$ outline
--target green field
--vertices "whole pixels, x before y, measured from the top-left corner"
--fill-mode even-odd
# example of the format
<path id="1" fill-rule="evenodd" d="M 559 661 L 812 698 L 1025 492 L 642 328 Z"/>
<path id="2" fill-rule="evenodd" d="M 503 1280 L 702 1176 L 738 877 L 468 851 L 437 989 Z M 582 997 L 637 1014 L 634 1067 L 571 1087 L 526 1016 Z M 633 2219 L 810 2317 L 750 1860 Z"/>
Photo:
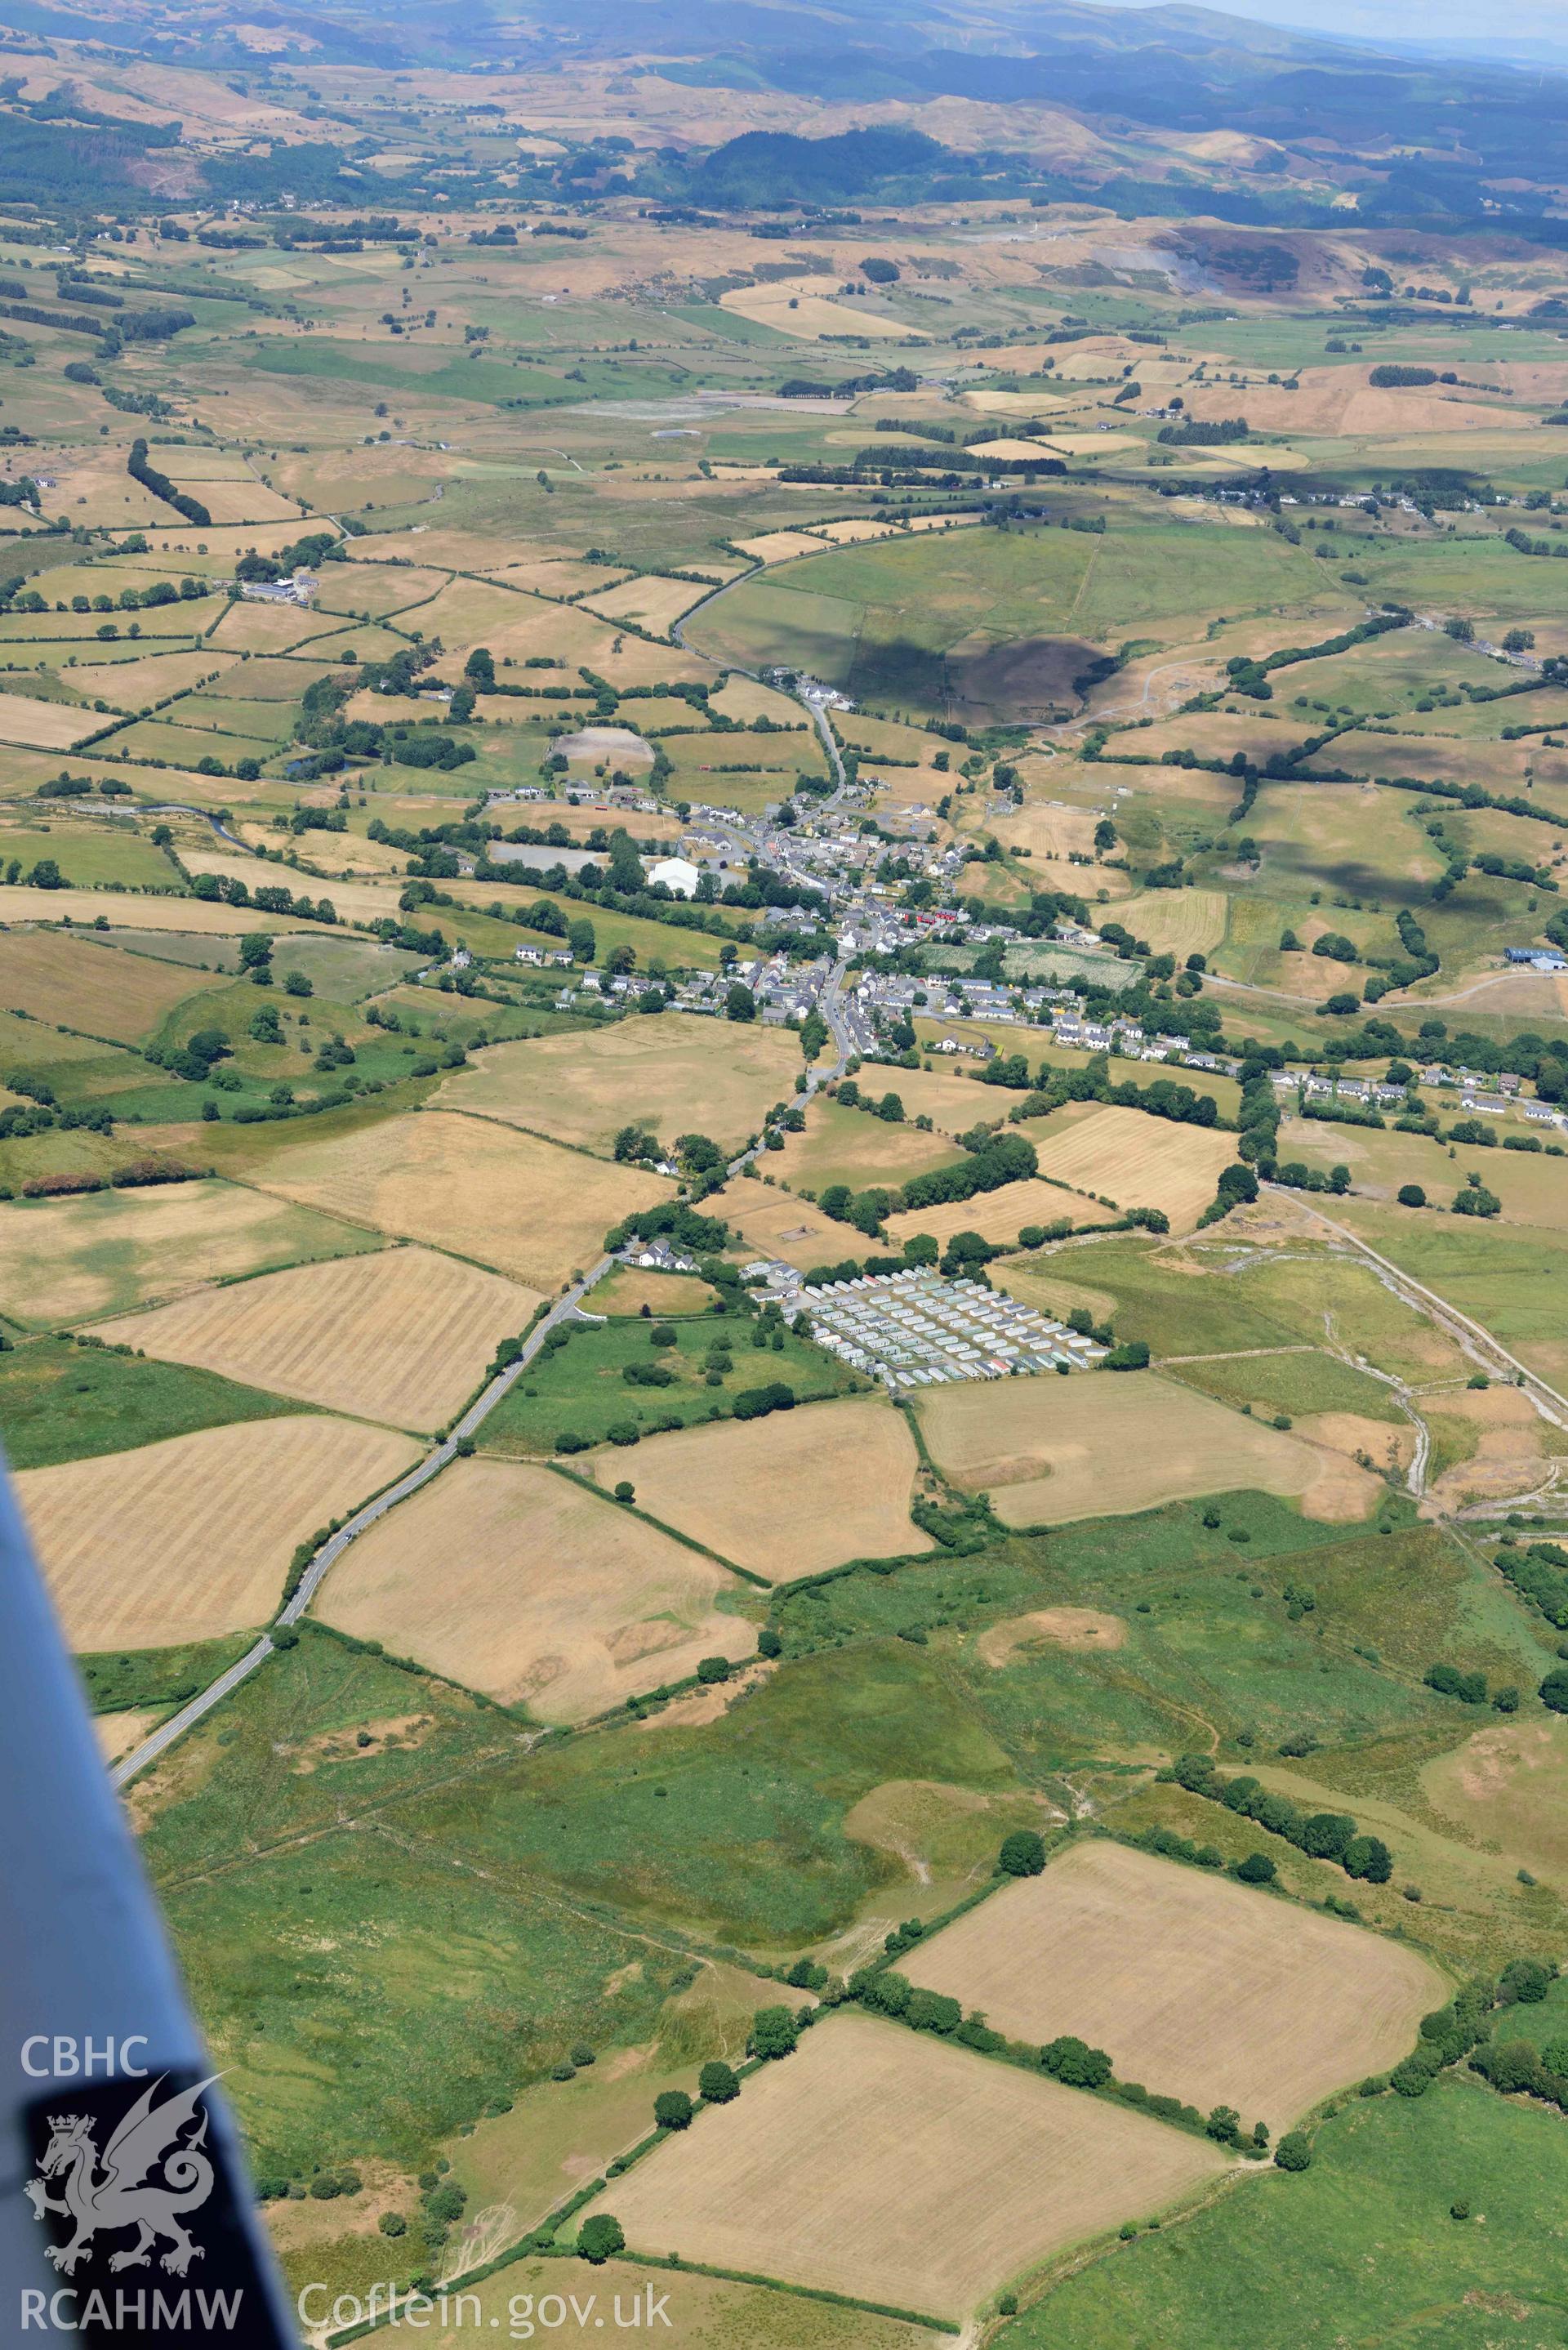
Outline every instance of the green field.
<path id="1" fill-rule="evenodd" d="M 199 1733 L 224 1743 L 198 1794 L 160 1805 L 146 1847 L 216 2060 L 222 2061 L 258 2168 L 306 2175 L 317 2164 L 377 2154 L 413 2167 L 438 2138 L 554 2064 L 578 2037 L 614 2043 L 636 2038 L 664 1994 L 679 1959 L 524 1888 L 484 1887 L 421 1836 L 399 1849 L 371 1829 L 331 1828 L 337 1798 L 383 1800 L 421 1751 L 418 1740 L 366 1753 L 355 1742 L 361 1725 L 422 1714 L 436 1726 L 432 1744 L 452 1764 L 482 1752 L 485 1738 L 472 1707 L 307 1628 L 298 1648 L 248 1682 L 222 1730 Z M 268 1849 L 280 1828 L 327 1826 L 296 1849 Z M 262 1835 L 254 1848 L 247 1815 Z"/>
<path id="2" fill-rule="evenodd" d="M 1479 2085 L 1456 2079 L 1413 2101 L 1393 2096 L 1348 2106 L 1316 2133 L 1312 2169 L 1294 2177 L 1272 2169 L 1237 2187 L 1179 2229 L 1143 2234 L 1066 2280 L 1000 2337 L 1012 2350 L 1207 2350 L 1242 2338 L 1264 2350 L 1303 2350 L 1303 2345 L 1417 2341 L 1434 2350 L 1475 2350 L 1500 2339 L 1550 2342 L 1560 2333 L 1563 2287 L 1556 2227 L 1568 2186 L 1568 2136 L 1550 2110 L 1502 2099 Z M 1473 2216 L 1456 2222 L 1449 2211 L 1463 2199 Z"/>
<path id="3" fill-rule="evenodd" d="M 1182 1364 L 1177 1375 L 1186 1383 L 1227 1402 L 1250 1407 L 1261 1414 L 1306 1415 L 1330 1411 L 1347 1412 L 1401 1425 L 1402 1417 L 1386 1384 L 1318 1349 Z"/>
<path id="4" fill-rule="evenodd" d="M 275 1418 L 307 1408 L 202 1370 L 56 1338 L 37 1338 L 9 1347 L 0 1357 L 0 1426 L 8 1464 L 14 1471 L 124 1451 L 206 1428 L 254 1419 Z"/>
<path id="5" fill-rule="evenodd" d="M 1561 1386 L 1568 1379 L 1568 1238 L 1544 1230 L 1415 1216 L 1353 1201 L 1336 1203 L 1336 1212 L 1352 1230 L 1406 1272 L 1468 1314 L 1546 1379 Z"/>
<path id="6" fill-rule="evenodd" d="M 95 1714 L 140 1708 L 162 1712 L 192 1698 L 227 1669 L 252 1644 L 255 1634 L 245 1633 L 223 1639 L 132 1652 L 107 1651 L 78 1654 L 77 1660 Z"/>
<path id="7" fill-rule="evenodd" d="M 0 828 L 0 868 L 19 860 L 23 879 L 41 860 L 53 859 L 67 885 L 95 889 L 115 884 L 136 889 L 172 889 L 180 886 L 180 878 L 170 858 L 129 824 L 76 827 L 52 823 L 47 826 Z M 47 916 L 47 898 L 40 897 L 40 915 Z"/>
<path id="8" fill-rule="evenodd" d="M 728 1417 L 737 1393 L 775 1380 L 785 1380 L 802 1401 L 853 1392 L 862 1385 L 846 1367 L 808 1341 L 783 1333 L 783 1346 L 757 1347 L 751 1341 L 756 1324 L 710 1313 L 656 1326 L 639 1317 L 613 1319 L 601 1327 L 574 1326 L 565 1346 L 541 1356 L 486 1420 L 480 1438 L 481 1449 L 516 1458 L 554 1452 L 564 1431 L 597 1444 L 617 1423 L 634 1423 L 644 1432 Z M 671 1384 L 645 1388 L 627 1382 L 623 1371 L 652 1365 L 672 1372 Z M 709 1384 L 707 1367 L 715 1348 L 724 1348 L 729 1365 Z M 673 1333 L 673 1344 L 654 1347 L 649 1334 L 658 1326 Z"/>
<path id="9" fill-rule="evenodd" d="M 774 664 L 803 669 L 875 705 L 929 709 L 962 682 L 964 667 L 986 649 L 1045 637 L 1090 638 L 1207 608 L 1240 612 L 1293 609 L 1319 597 L 1324 585 L 1309 560 L 1272 535 L 1153 522 L 1098 537 L 1054 530 L 976 531 L 888 541 L 802 558 L 741 586 L 702 612 L 691 632 L 696 644 L 755 669 Z M 953 648 L 972 638 L 959 660 Z"/>

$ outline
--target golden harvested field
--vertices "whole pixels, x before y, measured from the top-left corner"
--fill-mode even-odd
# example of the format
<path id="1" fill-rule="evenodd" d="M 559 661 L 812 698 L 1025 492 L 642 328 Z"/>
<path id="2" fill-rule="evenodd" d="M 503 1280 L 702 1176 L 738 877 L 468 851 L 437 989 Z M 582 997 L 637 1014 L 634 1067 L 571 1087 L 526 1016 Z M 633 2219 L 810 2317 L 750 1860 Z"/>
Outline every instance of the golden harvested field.
<path id="1" fill-rule="evenodd" d="M 370 1244 L 356 1228 L 283 1203 L 259 1192 L 218 1180 L 0 1206 L 0 1310 L 37 1327 L 82 1321 L 170 1298 L 210 1282 L 297 1263 L 357 1253 Z"/>
<path id="2" fill-rule="evenodd" d="M 91 925 L 100 914 L 107 915 L 117 928 L 148 929 L 219 936 L 238 936 L 250 930 L 277 928 L 279 920 L 256 913 L 254 910 L 206 902 L 191 897 L 102 892 L 69 887 L 44 893 L 22 885 L 0 884 L 0 923 L 11 925 L 69 920 L 75 924 Z M 176 783 L 183 790 L 183 778 L 163 777 L 161 783 Z"/>
<path id="3" fill-rule="evenodd" d="M 215 480 L 187 475 L 171 475 L 182 486 L 190 488 L 209 509 L 214 527 L 253 523 L 274 525 L 289 524 L 296 529 L 302 527 L 297 508 L 261 483 Z"/>
<path id="4" fill-rule="evenodd" d="M 916 1232 L 929 1234 L 944 1243 L 958 1231 L 974 1231 L 992 1243 L 1006 1246 L 1015 1242 L 1021 1230 L 1031 1225 L 1045 1226 L 1066 1216 L 1078 1227 L 1113 1220 L 1115 1210 L 1096 1205 L 1071 1191 L 1035 1176 L 1008 1184 L 997 1191 L 980 1194 L 971 1200 L 900 1211 L 886 1219 L 886 1227 L 897 1247 Z M 845 1248 L 828 1253 L 852 1253 L 854 1240 L 846 1240 Z"/>
<path id="5" fill-rule="evenodd" d="M 743 1143 L 772 1103 L 793 1095 L 794 1080 L 804 1066 L 798 1039 L 780 1029 L 736 1023 L 711 1023 L 670 1013 L 620 1023 L 595 1035 L 568 1034 L 490 1047 L 472 1067 L 447 1079 L 437 1097 L 440 1107 L 483 1113 L 582 1148 L 607 1152 L 618 1129 L 629 1123 L 644 1125 L 669 1144 L 681 1132 L 701 1132 L 728 1150 Z"/>
<path id="6" fill-rule="evenodd" d="M 583 607 L 612 620 L 631 620 L 657 633 L 663 633 L 692 606 L 711 592 L 709 588 L 691 582 L 651 575 L 633 578 L 583 598 Z"/>
<path id="7" fill-rule="evenodd" d="M 672 2297 L 653 2291 L 653 2305 L 665 2322 L 656 2337 L 670 2350 L 942 2350 L 940 2338 L 925 2327 L 753 2284 L 688 2272 Z M 535 2308 L 566 2284 L 559 2260 L 524 2258 L 444 2303 L 450 2318 L 443 2324 L 438 2303 L 428 2350 L 471 2350 L 475 2328 L 517 2329 L 521 2311 L 530 2301 Z M 650 2290 L 649 2272 L 632 2262 L 611 2261 L 592 2271 L 599 2307 L 633 2308 Z M 604 2167 L 602 2158 L 589 2155 L 559 2168 L 563 2183 L 555 2196 L 541 2196 L 538 2212 Z M 268 2223 L 275 2232 L 280 2224 L 296 2224 L 304 2206 L 294 2202 L 267 2206 Z M 636 2111 L 642 2117 L 659 2079 L 645 2077 L 624 2085 L 636 2091 Z M 635 2133 L 629 2122 L 615 2143 L 625 2144 Z M 552 2119 L 559 2114 L 560 2101 L 551 2098 Z M 521 2117 L 529 2091 L 516 2100 Z M 464 2304 L 478 2303 L 478 2316 Z"/>
<path id="8" fill-rule="evenodd" d="M 801 556 L 823 553 L 826 541 L 822 536 L 804 529 L 784 528 L 736 541 L 742 551 L 765 565 L 789 560 Z"/>
<path id="9" fill-rule="evenodd" d="M 135 660 L 104 660 L 78 666 L 70 673 L 73 684 L 88 698 L 102 697 L 117 709 L 146 710 L 167 696 L 214 681 L 237 661 L 238 654 L 216 655 L 208 648 L 198 651 L 170 652 Z"/>
<path id="10" fill-rule="evenodd" d="M 1180 2199 L 1226 2168 L 1217 2149 L 1200 2139 L 905 2028 L 846 2011 L 805 2035 L 798 2053 L 753 2074 L 733 2104 L 711 2109 L 608 2189 L 603 2205 L 620 2220 L 631 2247 L 785 2280 L 951 2319 L 965 2317 L 981 2298 L 1050 2253 Z"/>
<path id="11" fill-rule="evenodd" d="M 980 1066 L 961 1056 L 937 1054 L 930 1069 L 888 1069 L 885 1086 L 882 1072 L 861 1074 L 862 1091 L 874 1095 L 889 1089 L 898 1092 L 909 1118 L 929 1115 L 938 1130 L 954 1136 L 969 1130 L 980 1118 L 997 1117 L 996 1088 L 980 1088 L 968 1072 Z M 930 1035 L 948 1033 L 944 1024 L 934 1023 Z"/>
<path id="12" fill-rule="evenodd" d="M 904 324 L 822 295 L 819 282 L 809 277 L 728 291 L 721 297 L 722 307 L 801 340 L 847 335 L 900 338 L 916 331 Z"/>
<path id="13" fill-rule="evenodd" d="M 734 720 L 739 724 L 752 726 L 759 717 L 766 716 L 778 723 L 793 726 L 799 723 L 801 706 L 794 698 L 738 672 L 729 674 L 721 691 L 710 695 L 709 709 Z"/>
<path id="14" fill-rule="evenodd" d="M 105 1763 L 112 1763 L 139 1745 L 160 1719 L 159 1709 L 132 1709 L 95 1717 L 94 1728 Z"/>
<path id="15" fill-rule="evenodd" d="M 782 1583 L 858 1558 L 909 1555 L 933 1546 L 907 1514 L 919 1461 L 902 1415 L 880 1399 L 847 1399 L 802 1407 L 748 1422 L 725 1422 L 680 1430 L 643 1440 L 628 1470 L 627 1452 L 613 1447 L 590 1456 L 588 1466 L 607 1489 L 628 1473 L 634 1475 L 639 1507 L 769 1582 Z"/>
<path id="16" fill-rule="evenodd" d="M 67 749 L 87 735 L 98 732 L 105 723 L 100 714 L 77 706 L 6 692 L 0 694 L 0 743 L 48 750 Z"/>
<path id="17" fill-rule="evenodd" d="M 328 1417 L 299 1416 L 210 1430 L 123 1453 L 22 1472 L 16 1490 L 67 1638 L 79 1650 L 130 1649 L 213 1638 L 264 1623 L 279 1605 L 287 1567 L 296 1546 L 328 1519 L 346 1513 L 413 1465 L 421 1449 L 406 1436 Z"/>
<path id="18" fill-rule="evenodd" d="M 1377 1479 L 1332 1451 L 1312 1446 L 1148 1371 L 950 1385 L 921 1391 L 915 1399 L 923 1433 L 937 1465 L 961 1486 L 992 1492 L 998 1516 L 1012 1526 L 1059 1523 L 1081 1517 L 1133 1513 L 1175 1499 L 1253 1488 L 1300 1500 L 1305 1515 L 1325 1519 L 1361 1518 L 1380 1489 Z"/>
<path id="19" fill-rule="evenodd" d="M 1434 1967 L 1397 1943 L 1216 1875 L 1099 1838 L 1079 1841 L 1036 1878 L 1017 1881 L 900 1962 L 910 1980 L 982 2011 L 994 2028 L 1031 2043 L 1073 2033 L 1109 2053 L 1116 2074 L 1207 2110 L 1222 2102 L 1277 2134 L 1338 2085 L 1395 2064 L 1410 2049 L 1420 2016 L 1443 2002 L 1447 1989 Z"/>
<path id="20" fill-rule="evenodd" d="M 487 1119 L 428 1111 L 409 1113 L 334 1137 L 285 1145 L 263 1162 L 255 1180 L 267 1190 L 388 1232 L 453 1250 L 547 1292 L 598 1259 L 605 1231 L 632 1211 L 672 1196 L 667 1180 L 632 1169 L 596 1162 Z"/>
<path id="21" fill-rule="evenodd" d="M 0 934 L 0 1007 L 127 1043 L 149 1036 L 175 1004 L 211 982 L 188 966 L 164 963 L 146 955 L 126 953 L 89 940 L 54 931 L 9 931 Z"/>
<path id="22" fill-rule="evenodd" d="M 1189 1230 L 1214 1196 L 1219 1173 L 1234 1157 L 1234 1138 L 1222 1131 L 1157 1118 L 1138 1110 L 1110 1104 L 1073 1104 L 1023 1128 L 1036 1146 L 1041 1175 L 1054 1177 L 1082 1193 L 1112 1199 L 1122 1208 L 1144 1206 L 1163 1210 L 1176 1232 Z"/>
<path id="23" fill-rule="evenodd" d="M 100 1326 L 109 1343 L 122 1341 L 157 1357 L 195 1366 L 299 1399 L 410 1430 L 430 1430 L 450 1419 L 472 1393 L 501 1337 L 522 1335 L 540 1300 L 538 1294 L 452 1258 L 417 1247 L 398 1247 L 305 1266 L 197 1295 Z"/>
<path id="24" fill-rule="evenodd" d="M 530 559 L 485 567 L 488 577 L 511 588 L 554 598 L 566 598 L 617 584 L 628 575 L 615 567 L 541 554 Z"/>
<path id="25" fill-rule="evenodd" d="M 286 651 L 309 639 L 327 636 L 336 625 L 332 615 L 318 615 L 300 608 L 242 602 L 233 605 L 220 621 L 211 641 L 223 650 L 271 653 Z M 262 540 L 257 540 L 262 552 L 267 551 Z"/>
<path id="26" fill-rule="evenodd" d="M 611 1709 L 630 1696 L 691 1674 L 702 1656 L 748 1657 L 755 1648 L 753 1627 L 714 1607 L 718 1593 L 734 1587 L 723 1570 L 661 1532 L 546 1468 L 473 1460 L 460 1461 L 441 1478 L 391 1513 L 348 1552 L 327 1579 L 317 1609 L 326 1620 L 508 1703 L 524 1702 L 542 1721 L 574 1722 Z"/>

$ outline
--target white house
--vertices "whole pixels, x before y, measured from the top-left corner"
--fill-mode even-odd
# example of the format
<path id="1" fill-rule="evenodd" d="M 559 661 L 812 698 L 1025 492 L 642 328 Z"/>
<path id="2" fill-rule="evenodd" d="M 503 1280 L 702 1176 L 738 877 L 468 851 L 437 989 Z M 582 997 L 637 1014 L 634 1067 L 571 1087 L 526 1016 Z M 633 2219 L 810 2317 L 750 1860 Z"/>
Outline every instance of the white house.
<path id="1" fill-rule="evenodd" d="M 655 862 L 648 868 L 649 884 L 662 884 L 673 893 L 689 899 L 695 897 L 701 875 L 701 868 L 691 860 L 679 857 L 670 857 Z"/>

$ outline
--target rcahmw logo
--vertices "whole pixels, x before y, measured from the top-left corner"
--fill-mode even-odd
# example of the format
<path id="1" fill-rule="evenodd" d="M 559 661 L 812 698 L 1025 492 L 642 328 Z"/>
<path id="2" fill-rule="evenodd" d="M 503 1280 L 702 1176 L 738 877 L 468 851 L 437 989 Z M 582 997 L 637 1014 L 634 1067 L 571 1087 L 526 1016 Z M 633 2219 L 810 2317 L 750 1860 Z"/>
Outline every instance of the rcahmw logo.
<path id="1" fill-rule="evenodd" d="M 119 2119 L 98 2112 L 51 2112 L 36 2174 L 23 2189 L 36 2216 L 57 2240 L 46 2246 L 46 2256 L 65 2277 L 72 2277 L 85 2261 L 92 2272 L 83 2284 L 53 2291 L 26 2288 L 21 2293 L 22 2331 L 119 2331 L 214 2334 L 235 2327 L 244 2292 L 105 2285 L 103 2275 L 157 2264 L 177 2280 L 205 2254 L 186 2223 L 213 2196 L 217 2172 L 207 2148 L 208 2117 L 202 2100 L 215 2075 L 161 2095 L 169 2075 L 148 2084 Z M 128 2238 L 113 2250 L 99 2239 Z"/>

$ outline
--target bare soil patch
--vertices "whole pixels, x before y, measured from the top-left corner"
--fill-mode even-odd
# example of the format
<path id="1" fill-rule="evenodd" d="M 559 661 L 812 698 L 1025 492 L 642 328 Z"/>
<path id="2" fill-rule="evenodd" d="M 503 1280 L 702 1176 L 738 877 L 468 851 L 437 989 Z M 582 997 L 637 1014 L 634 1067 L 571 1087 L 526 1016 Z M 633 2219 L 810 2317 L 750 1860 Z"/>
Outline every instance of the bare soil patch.
<path id="1" fill-rule="evenodd" d="M 1095 1610 L 1069 1606 L 1032 1612 L 992 1626 L 977 1640 L 977 1651 L 986 1663 L 1000 1669 L 1022 1651 L 1040 1643 L 1082 1652 L 1117 1650 L 1126 1644 L 1127 1626 L 1119 1617 Z"/>

